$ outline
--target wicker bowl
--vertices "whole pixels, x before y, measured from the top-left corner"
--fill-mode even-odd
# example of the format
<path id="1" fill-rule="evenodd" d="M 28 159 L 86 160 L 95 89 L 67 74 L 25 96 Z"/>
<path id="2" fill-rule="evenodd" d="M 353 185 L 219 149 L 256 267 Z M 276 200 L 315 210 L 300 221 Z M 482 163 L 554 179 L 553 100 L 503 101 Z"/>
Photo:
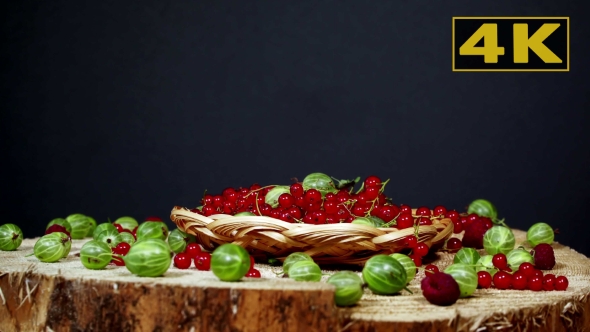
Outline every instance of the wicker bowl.
<path id="1" fill-rule="evenodd" d="M 196 236 L 198 243 L 208 250 L 213 250 L 216 246 L 227 243 L 233 243 L 248 249 L 257 249 L 272 257 L 281 259 L 293 252 L 307 252 L 318 264 L 344 264 L 361 265 L 372 256 L 378 254 L 390 254 L 406 249 L 405 236 L 416 235 L 419 242 L 424 242 L 433 250 L 439 249 L 453 233 L 453 222 L 447 218 L 432 218 L 432 225 L 422 226 L 400 230 L 396 228 L 377 228 L 358 224 L 342 223 L 319 225 L 300 223 L 291 223 L 265 216 L 235 216 L 224 214 L 216 214 L 208 217 L 191 211 L 187 208 L 176 206 L 171 210 L 171 219 L 182 231 Z"/>

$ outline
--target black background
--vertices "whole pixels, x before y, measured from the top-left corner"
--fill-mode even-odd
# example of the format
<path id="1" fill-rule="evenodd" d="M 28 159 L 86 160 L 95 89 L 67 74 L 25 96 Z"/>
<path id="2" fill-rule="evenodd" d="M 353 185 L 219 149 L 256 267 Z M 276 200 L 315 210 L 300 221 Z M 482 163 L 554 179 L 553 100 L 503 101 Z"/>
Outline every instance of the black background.
<path id="1" fill-rule="evenodd" d="M 492 200 L 510 226 L 524 229 L 541 220 L 562 230 L 556 239 L 588 255 L 589 143 L 589 34 L 583 1 L 556 2 L 472 1 L 315 1 L 299 0 L 290 2 L 268 1 L 17 1 L 5 6 L 2 34 L 2 91 L 0 127 L 3 173 L 0 202 L 2 222 L 18 223 L 28 237 L 41 235 L 48 220 L 78 212 L 93 216 L 100 222 L 126 215 L 141 219 L 154 214 L 167 219 L 173 205 L 196 206 L 205 188 L 217 194 L 227 186 L 290 183 L 290 179 L 318 171 L 341 178 L 374 175 L 392 179 L 385 192 L 397 203 L 464 209 L 476 197 Z M 571 73 L 452 73 L 452 17 L 469 15 L 571 16 Z"/>
<path id="2" fill-rule="evenodd" d="M 501 69 L 537 70 L 540 69 L 563 70 L 568 68 L 567 64 L 568 60 L 567 52 L 568 42 L 567 28 L 568 23 L 566 19 L 552 19 L 548 18 L 538 19 L 525 19 L 517 18 L 506 19 L 479 18 L 475 19 L 454 19 L 455 33 L 455 69 L 484 69 L 488 70 Z M 528 63 L 514 63 L 514 24 L 527 24 L 529 38 L 537 32 L 545 23 L 552 24 L 560 24 L 560 26 L 547 37 L 543 42 L 544 45 L 563 61 L 560 63 L 546 63 L 532 50 L 528 48 Z M 484 63 L 484 56 L 461 56 L 459 51 L 461 46 L 485 23 L 497 24 L 497 37 L 498 41 L 497 46 L 504 48 L 504 55 L 498 55 L 498 63 Z M 476 43 L 476 47 L 484 47 L 484 37 Z"/>

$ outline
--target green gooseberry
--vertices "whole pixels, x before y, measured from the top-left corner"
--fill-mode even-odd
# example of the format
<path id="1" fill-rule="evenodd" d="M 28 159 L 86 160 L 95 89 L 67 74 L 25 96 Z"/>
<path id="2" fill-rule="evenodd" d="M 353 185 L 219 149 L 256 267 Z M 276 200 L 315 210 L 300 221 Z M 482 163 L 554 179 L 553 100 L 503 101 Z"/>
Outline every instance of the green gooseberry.
<path id="1" fill-rule="evenodd" d="M 408 256 L 404 254 L 398 253 L 393 253 L 395 254 L 390 254 L 390 256 L 397 260 L 404 268 L 406 272 L 406 284 L 407 284 L 413 280 L 416 274 L 417 270 L 417 268 L 413 260 Z"/>
<path id="2" fill-rule="evenodd" d="M 496 225 L 486 231 L 483 238 L 483 245 L 485 250 L 488 254 L 493 255 L 500 253 L 507 254 L 510 250 L 514 249 L 515 243 L 515 237 L 511 229 L 504 226 Z"/>
<path id="3" fill-rule="evenodd" d="M 141 223 L 138 227 L 136 232 L 136 236 L 137 240 L 141 240 L 150 238 L 154 238 L 164 240 L 166 240 L 168 235 L 168 229 L 164 222 L 158 221 L 148 221 Z"/>
<path id="4" fill-rule="evenodd" d="M 105 243 L 100 241 L 94 240 L 90 240 L 83 245 L 80 251 L 80 258 L 81 262 L 86 268 L 96 270 L 103 269 L 109 264 L 112 259 L 112 249 Z"/>
<path id="5" fill-rule="evenodd" d="M 55 218 L 49 222 L 46 228 L 46 231 L 50 227 L 55 224 L 62 226 L 66 229 L 66 231 L 70 233 L 71 235 L 72 228 L 70 224 L 66 219 L 62 218 Z"/>
<path id="6" fill-rule="evenodd" d="M 117 230 L 107 229 L 99 234 L 96 240 L 97 241 L 102 242 L 106 244 L 111 248 L 115 248 L 118 244 L 122 242 L 122 239 L 119 232 Z"/>
<path id="7" fill-rule="evenodd" d="M 407 281 L 407 277 L 405 269 L 396 259 L 388 255 L 378 254 L 366 261 L 362 271 L 363 278 L 367 284 L 370 290 L 379 295 L 387 295 L 397 293 L 406 286 Z"/>
<path id="8" fill-rule="evenodd" d="M 454 263 L 447 267 L 444 271 L 444 273 L 450 274 L 455 280 L 458 284 L 460 289 L 460 297 L 463 298 L 472 295 L 475 291 L 478 285 L 478 276 L 474 268 L 461 263 Z"/>
<path id="9" fill-rule="evenodd" d="M 174 253 L 179 253 L 184 252 L 186 248 L 188 243 L 196 243 L 196 239 L 194 235 L 188 234 L 184 232 L 179 229 L 175 229 L 170 232 L 167 240 L 169 245 L 171 249 Z"/>
<path id="10" fill-rule="evenodd" d="M 469 204 L 467 212 L 469 214 L 474 213 L 480 216 L 490 218 L 492 221 L 497 219 L 497 210 L 495 206 L 489 201 L 484 199 L 477 199 Z"/>
<path id="11" fill-rule="evenodd" d="M 85 215 L 81 214 L 72 214 L 65 218 L 71 226 L 72 230 L 70 233 L 72 239 L 83 239 L 86 235 L 91 227 L 92 227 L 91 223 Z"/>
<path id="12" fill-rule="evenodd" d="M 97 225 L 94 231 L 92 236 L 94 240 L 98 239 L 98 236 L 104 231 L 109 230 L 113 230 L 118 232 L 117 228 L 112 224 L 109 222 L 104 222 L 106 223 L 101 223 Z"/>
<path id="13" fill-rule="evenodd" d="M 114 224 L 118 224 L 124 229 L 128 229 L 126 230 L 132 231 L 139 225 L 136 219 L 132 217 L 128 216 L 124 216 L 117 219 L 112 223 Z"/>
<path id="14" fill-rule="evenodd" d="M 130 245 L 133 245 L 136 241 L 136 240 L 132 233 L 126 232 L 120 232 L 119 235 L 121 242 L 124 242 Z"/>
<path id="15" fill-rule="evenodd" d="M 251 265 L 250 256 L 245 248 L 235 244 L 227 243 L 216 248 L 211 255 L 211 270 L 221 281 L 237 281 L 244 277 L 249 270 Z"/>
<path id="16" fill-rule="evenodd" d="M 87 234 L 86 233 L 85 237 L 93 237 L 93 234 L 95 229 L 97 225 L 96 220 L 93 218 L 89 216 L 85 216 L 88 218 L 88 222 L 90 223 L 90 227 Z"/>
<path id="17" fill-rule="evenodd" d="M 290 187 L 288 186 L 276 186 L 273 188 L 266 194 L 265 199 L 265 203 L 270 205 L 273 209 L 274 208 L 278 207 L 279 203 L 278 202 L 279 196 L 283 194 L 284 193 L 290 193 Z"/>
<path id="18" fill-rule="evenodd" d="M 289 270 L 289 278 L 290 278 L 296 281 L 300 281 L 317 282 L 321 280 L 322 274 L 321 268 L 313 261 L 303 260 L 294 263 Z"/>
<path id="19" fill-rule="evenodd" d="M 470 266 L 475 269 L 475 266 L 479 259 L 480 259 L 480 255 L 476 249 L 468 247 L 463 247 L 455 254 L 453 262 L 456 263 L 461 263 Z"/>
<path id="20" fill-rule="evenodd" d="M 367 217 L 357 217 L 350 223 L 355 224 L 364 225 L 374 227 L 376 227 L 374 221 Z"/>
<path id="21" fill-rule="evenodd" d="M 291 266 L 295 263 L 299 261 L 313 261 L 312 257 L 307 254 L 303 252 L 294 252 L 290 254 L 289 254 L 283 262 L 283 272 L 285 275 L 289 275 L 289 270 Z"/>
<path id="22" fill-rule="evenodd" d="M 513 271 L 517 271 L 522 263 L 527 262 L 534 265 L 534 258 L 528 251 L 523 249 L 518 248 L 514 249 L 506 254 L 506 258 L 509 266 Z"/>
<path id="23" fill-rule="evenodd" d="M 249 211 L 244 211 L 242 212 L 237 213 L 233 216 L 237 217 L 242 216 L 255 216 L 257 215 Z"/>
<path id="24" fill-rule="evenodd" d="M 493 261 L 493 255 L 482 255 L 476 264 L 476 272 L 483 271 L 487 271 L 492 277 L 499 270 L 494 266 Z"/>
<path id="25" fill-rule="evenodd" d="M 319 191 L 323 196 L 330 192 L 335 193 L 338 191 L 335 186 L 331 178 L 327 175 L 323 173 L 312 173 L 307 175 L 304 179 L 302 183 L 304 190 L 315 189 Z"/>
<path id="26" fill-rule="evenodd" d="M 16 225 L 11 223 L 7 223 L 0 226 L 0 250 L 5 251 L 12 251 L 18 249 L 22 243 L 24 235 L 21 229 Z"/>
<path id="27" fill-rule="evenodd" d="M 66 245 L 63 241 L 63 237 L 58 234 L 59 232 L 55 232 L 43 236 L 38 240 L 36 242 L 33 249 L 34 254 L 40 261 L 49 263 L 57 261 L 65 256 L 66 249 Z M 69 242 L 69 239 L 65 233 L 62 233 L 65 238 L 67 238 L 67 242 Z"/>
<path id="28" fill-rule="evenodd" d="M 370 215 L 370 216 L 366 217 L 373 221 L 374 224 L 376 228 L 378 228 L 382 227 L 386 224 L 384 220 L 376 216 L 375 216 Z"/>
<path id="29" fill-rule="evenodd" d="M 70 237 L 66 234 L 62 232 L 54 232 L 46 235 L 58 237 L 60 240 L 64 245 L 64 247 L 63 258 L 67 257 L 71 249 L 71 241 Z"/>
<path id="30" fill-rule="evenodd" d="M 143 277 L 157 277 L 163 275 L 170 267 L 172 261 L 170 248 L 164 240 L 156 238 L 146 238 L 148 239 L 139 240 L 132 246 L 127 254 L 122 258 L 125 263 L 126 268 L 133 274 Z"/>
<path id="31" fill-rule="evenodd" d="M 334 299 L 337 306 L 350 306 L 355 304 L 359 301 L 363 294 L 363 281 L 356 273 L 349 271 L 339 271 L 330 276 L 327 280 L 327 283 L 335 286 L 335 292 Z"/>
<path id="32" fill-rule="evenodd" d="M 531 246 L 535 246 L 539 244 L 543 243 L 551 245 L 554 240 L 554 232 L 551 226 L 546 223 L 540 222 L 536 223 L 529 228 L 527 232 L 527 240 Z"/>

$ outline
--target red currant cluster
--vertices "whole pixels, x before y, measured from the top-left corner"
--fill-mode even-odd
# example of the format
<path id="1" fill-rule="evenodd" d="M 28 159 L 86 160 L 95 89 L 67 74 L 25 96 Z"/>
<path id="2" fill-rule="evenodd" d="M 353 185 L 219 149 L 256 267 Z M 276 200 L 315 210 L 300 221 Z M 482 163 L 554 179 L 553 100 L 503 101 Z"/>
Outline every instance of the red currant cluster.
<path id="1" fill-rule="evenodd" d="M 569 282 L 566 276 L 557 276 L 551 273 L 543 274 L 543 270 L 536 269 L 534 265 L 528 262 L 524 262 L 519 266 L 518 270 L 513 272 L 507 264 L 506 257 L 504 254 L 496 254 L 493 258 L 493 264 L 499 270 L 493 276 L 487 271 L 478 271 L 478 288 L 489 288 L 493 286 L 497 289 L 512 289 L 516 290 L 549 291 L 555 290 L 562 291 L 567 289 Z"/>
<path id="2" fill-rule="evenodd" d="M 184 251 L 179 253 L 175 255 L 173 260 L 174 266 L 180 269 L 189 269 L 193 262 L 196 269 L 202 271 L 209 271 L 211 266 L 211 253 L 203 251 L 198 243 L 189 243 Z M 260 278 L 261 276 L 260 271 L 255 268 L 255 262 L 253 256 L 250 256 L 250 268 L 245 277 Z"/>
<path id="3" fill-rule="evenodd" d="M 459 217 L 459 213 L 453 210 L 448 212 L 444 206 L 437 206 L 433 211 L 426 207 L 419 207 L 414 214 L 410 206 L 402 204 L 397 207 L 384 193 L 384 189 L 388 181 L 383 182 L 379 177 L 373 175 L 366 178 L 363 182 L 360 190 L 355 193 L 350 189 L 340 189 L 334 192 L 329 192 L 322 196 L 321 192 L 313 188 L 305 190 L 302 183 L 295 183 L 289 186 L 289 193 L 283 193 L 278 198 L 278 206 L 274 207 L 266 203 L 266 196 L 275 186 L 262 186 L 254 184 L 248 188 L 227 188 L 219 195 L 205 194 L 201 202 L 202 207 L 191 211 L 207 216 L 219 213 L 234 215 L 241 212 L 249 212 L 255 215 L 267 216 L 289 222 L 301 222 L 309 224 L 325 224 L 351 222 L 360 217 L 374 216 L 382 219 L 386 226 L 395 226 L 399 229 L 413 227 L 417 225 L 432 225 L 432 218 L 440 218 L 450 214 Z"/>

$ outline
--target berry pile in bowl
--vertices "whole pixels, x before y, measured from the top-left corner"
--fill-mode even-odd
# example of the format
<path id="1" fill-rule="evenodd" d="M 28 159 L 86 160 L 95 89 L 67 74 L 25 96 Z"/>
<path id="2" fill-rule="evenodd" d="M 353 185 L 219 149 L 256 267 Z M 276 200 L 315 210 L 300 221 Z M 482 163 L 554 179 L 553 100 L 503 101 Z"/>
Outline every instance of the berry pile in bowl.
<path id="1" fill-rule="evenodd" d="M 281 259 L 294 252 L 304 252 L 313 257 L 316 262 L 323 264 L 348 264 L 361 265 L 375 254 L 390 254 L 411 248 L 411 257 L 415 260 L 441 248 L 457 227 L 450 217 L 461 215 L 456 211 L 449 211 L 441 205 L 432 209 L 425 207 L 412 208 L 407 205 L 397 205 L 383 192 L 389 181 L 373 175 L 364 179 L 338 180 L 322 173 L 308 174 L 301 182 L 294 179 L 292 184 L 262 186 L 254 184 L 247 188 L 227 188 L 215 195 L 205 193 L 197 208 L 174 207 L 171 213 L 171 219 L 182 231 L 195 236 L 199 244 L 209 251 L 227 243 L 237 244 L 256 254 Z"/>

